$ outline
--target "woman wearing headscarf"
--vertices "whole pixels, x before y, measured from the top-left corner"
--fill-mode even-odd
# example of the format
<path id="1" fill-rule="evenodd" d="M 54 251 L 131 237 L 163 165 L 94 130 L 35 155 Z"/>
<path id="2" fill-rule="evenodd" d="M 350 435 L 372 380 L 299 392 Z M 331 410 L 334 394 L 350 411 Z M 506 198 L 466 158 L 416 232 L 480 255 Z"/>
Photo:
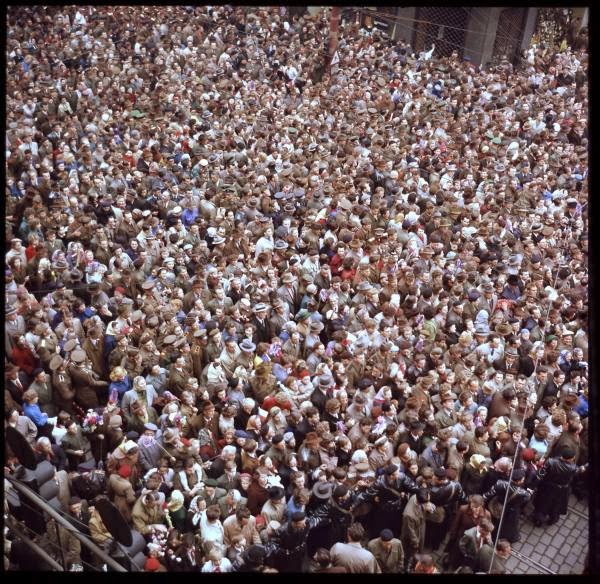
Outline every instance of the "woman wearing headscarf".
<path id="1" fill-rule="evenodd" d="M 481 493 L 481 485 L 484 477 L 488 470 L 486 458 L 480 454 L 473 454 L 464 468 L 461 478 L 461 484 L 466 495 L 473 495 Z"/>

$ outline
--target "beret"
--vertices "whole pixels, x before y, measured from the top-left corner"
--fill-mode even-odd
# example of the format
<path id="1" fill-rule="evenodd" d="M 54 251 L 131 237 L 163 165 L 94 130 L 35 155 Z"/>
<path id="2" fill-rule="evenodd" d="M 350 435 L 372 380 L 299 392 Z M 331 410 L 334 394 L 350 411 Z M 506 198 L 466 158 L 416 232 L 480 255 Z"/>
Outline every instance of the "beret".
<path id="1" fill-rule="evenodd" d="M 205 486 L 210 487 L 217 487 L 217 483 L 216 479 L 210 478 L 208 478 L 204 480 L 204 482 Z"/>
<path id="2" fill-rule="evenodd" d="M 391 475 L 399 469 L 399 467 L 398 466 L 394 464 L 389 464 L 385 469 L 385 471 L 384 471 L 387 476 Z"/>
<path id="3" fill-rule="evenodd" d="M 526 475 L 526 471 L 523 469 L 515 469 L 513 472 L 513 479 L 514 481 L 518 481 L 524 479 Z"/>
<path id="4" fill-rule="evenodd" d="M 297 511 L 293 513 L 292 512 L 291 519 L 292 521 L 296 522 L 304 520 L 306 516 L 305 512 L 301 511 Z"/>
<path id="5" fill-rule="evenodd" d="M 468 299 L 471 301 L 475 301 L 480 298 L 481 294 L 478 290 L 474 289 L 473 289 L 469 291 L 468 295 Z"/>
<path id="6" fill-rule="evenodd" d="M 392 540 L 394 536 L 393 537 L 393 532 L 389 529 L 383 529 L 380 534 L 380 537 L 382 541 L 387 542 Z"/>
<path id="7" fill-rule="evenodd" d="M 561 451 L 561 457 L 569 459 L 575 457 L 575 451 L 571 447 L 565 446 Z"/>
<path id="8" fill-rule="evenodd" d="M 434 474 L 435 477 L 440 479 L 445 478 L 446 478 L 447 474 L 447 472 L 445 468 L 443 467 L 438 467 L 440 468 L 435 469 Z"/>
<path id="9" fill-rule="evenodd" d="M 80 463 L 77 467 L 77 471 L 80 473 L 90 472 L 94 470 L 95 468 L 95 463 L 92 461 L 85 461 L 87 462 Z"/>

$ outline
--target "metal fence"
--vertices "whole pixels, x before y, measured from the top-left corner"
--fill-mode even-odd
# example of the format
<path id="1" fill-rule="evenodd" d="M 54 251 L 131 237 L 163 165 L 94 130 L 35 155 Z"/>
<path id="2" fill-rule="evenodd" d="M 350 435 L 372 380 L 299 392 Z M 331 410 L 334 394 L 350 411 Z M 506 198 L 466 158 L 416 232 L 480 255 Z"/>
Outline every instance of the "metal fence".
<path id="1" fill-rule="evenodd" d="M 495 39 L 493 53 L 493 62 L 499 62 L 503 57 L 507 58 L 510 62 L 514 62 L 519 53 L 527 14 L 527 9 L 523 7 L 509 7 L 502 10 L 499 17 L 498 26 Z"/>
<path id="2" fill-rule="evenodd" d="M 516 6 L 504 8 L 444 6 L 423 6 L 412 9 L 408 18 L 405 10 L 394 6 L 355 9 L 354 14 L 360 13 L 359 22 L 368 29 L 377 28 L 392 38 L 397 28 L 402 30 L 401 36 L 407 40 L 415 52 L 429 51 L 434 43 L 436 57 L 450 56 L 454 52 L 461 58 L 465 57 L 466 47 L 470 41 L 469 53 L 478 56 L 486 54 L 486 59 L 498 64 L 504 57 L 516 65 L 520 52 L 529 8 Z M 488 46 L 493 42 L 493 50 L 488 51 L 480 45 L 494 19 L 497 19 L 496 30 Z M 346 20 L 351 20 L 350 12 L 345 12 Z"/>
<path id="3" fill-rule="evenodd" d="M 465 38 L 470 18 L 471 8 L 434 6 L 436 7 L 419 7 L 416 12 L 413 48 L 418 52 L 429 50 L 434 43 L 436 56 L 449 56 L 456 51 L 462 58 L 464 49 Z"/>

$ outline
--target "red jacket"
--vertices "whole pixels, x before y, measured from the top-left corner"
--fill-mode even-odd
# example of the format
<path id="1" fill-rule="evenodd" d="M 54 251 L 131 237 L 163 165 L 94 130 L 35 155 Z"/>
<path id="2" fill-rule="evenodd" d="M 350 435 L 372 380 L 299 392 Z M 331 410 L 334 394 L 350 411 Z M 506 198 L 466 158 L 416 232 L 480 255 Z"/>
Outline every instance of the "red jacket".
<path id="1" fill-rule="evenodd" d="M 21 348 L 17 345 L 15 345 L 12 351 L 12 355 L 11 357 L 14 364 L 20 367 L 27 375 L 31 376 L 34 370 L 40 366 L 39 360 L 34 355 L 32 351 L 27 347 Z"/>

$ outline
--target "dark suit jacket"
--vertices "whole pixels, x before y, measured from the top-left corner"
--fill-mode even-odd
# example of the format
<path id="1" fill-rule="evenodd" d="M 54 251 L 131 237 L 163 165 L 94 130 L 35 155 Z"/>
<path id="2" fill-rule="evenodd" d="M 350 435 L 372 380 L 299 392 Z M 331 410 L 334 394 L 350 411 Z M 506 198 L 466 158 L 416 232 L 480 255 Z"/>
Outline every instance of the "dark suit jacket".
<path id="1" fill-rule="evenodd" d="M 320 390 L 322 389 L 316 388 L 310 396 L 310 400 L 313 404 L 320 412 L 322 415 L 325 410 L 325 404 L 328 399 L 327 395 Z"/>
<path id="2" fill-rule="evenodd" d="M 237 473 L 230 479 L 225 472 L 217 478 L 217 486 L 224 489 L 229 490 L 238 488 L 240 483 L 239 478 L 239 473 L 235 472 Z"/>
<path id="3" fill-rule="evenodd" d="M 25 373 L 19 370 L 18 374 L 18 378 L 21 382 L 22 386 L 22 389 L 19 389 L 14 380 L 6 379 L 5 383 L 5 387 L 10 393 L 14 401 L 21 405 L 23 404 L 22 396 L 29 386 L 29 382 Z"/>
<path id="4" fill-rule="evenodd" d="M 257 343 L 261 342 L 270 343 L 273 333 L 272 327 L 270 322 L 268 319 L 264 319 L 262 323 L 255 317 L 250 321 L 256 328 L 254 336 L 254 341 Z"/>
<path id="5" fill-rule="evenodd" d="M 398 444 L 408 443 L 411 450 L 415 451 L 418 455 L 422 453 L 425 449 L 424 438 L 424 434 L 415 440 L 408 429 L 407 431 L 400 433 L 398 437 Z"/>
<path id="6" fill-rule="evenodd" d="M 233 510 L 230 510 L 229 506 L 226 501 L 227 496 L 224 496 L 219 499 L 218 503 L 221 513 L 221 521 L 223 521 L 228 517 L 236 512 L 238 508 L 246 506 L 248 500 L 243 496 L 238 503 L 234 506 Z"/>

